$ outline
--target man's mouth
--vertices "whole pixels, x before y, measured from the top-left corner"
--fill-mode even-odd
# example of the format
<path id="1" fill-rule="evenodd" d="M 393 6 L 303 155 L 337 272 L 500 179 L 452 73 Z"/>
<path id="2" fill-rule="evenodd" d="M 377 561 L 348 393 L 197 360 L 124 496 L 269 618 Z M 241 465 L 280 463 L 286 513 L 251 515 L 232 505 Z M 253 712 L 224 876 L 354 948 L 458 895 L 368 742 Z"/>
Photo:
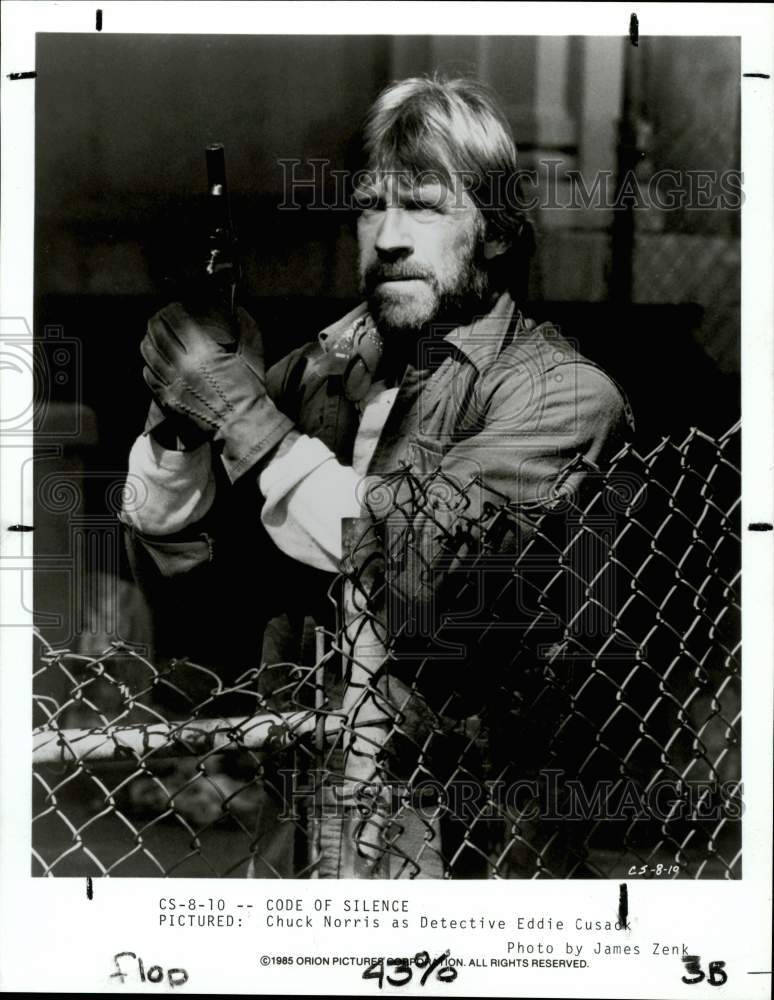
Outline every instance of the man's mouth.
<path id="1" fill-rule="evenodd" d="M 411 275 L 405 276 L 384 276 L 380 277 L 376 280 L 375 285 L 402 283 L 411 282 L 422 281 L 426 280 L 423 276 Z"/>

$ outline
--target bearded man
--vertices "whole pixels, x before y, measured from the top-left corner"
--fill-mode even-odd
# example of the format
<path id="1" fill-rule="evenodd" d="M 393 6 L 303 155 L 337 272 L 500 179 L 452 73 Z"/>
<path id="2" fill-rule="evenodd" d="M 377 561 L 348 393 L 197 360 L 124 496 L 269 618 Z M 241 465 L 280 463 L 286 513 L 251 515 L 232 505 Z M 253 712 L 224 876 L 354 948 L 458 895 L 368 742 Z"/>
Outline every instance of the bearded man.
<path id="1" fill-rule="evenodd" d="M 538 517 L 558 496 L 580 492 L 588 470 L 604 467 L 626 438 L 632 418 L 621 392 L 604 372 L 583 357 L 551 327 L 525 319 L 511 295 L 531 233 L 511 182 L 517 175 L 516 150 L 507 123 L 487 90 L 469 80 L 408 79 L 391 85 L 377 98 L 364 126 L 365 165 L 356 189 L 362 304 L 265 372 L 259 333 L 246 313 L 240 310 L 236 352 L 227 348 L 230 332 L 217 317 L 195 317 L 176 303 L 152 317 L 142 347 L 145 383 L 190 446 L 177 449 L 154 427 L 138 438 L 130 456 L 130 474 L 145 485 L 143 505 L 123 512 L 133 564 L 156 612 L 157 630 L 175 652 L 206 660 L 225 677 L 228 661 L 251 664 L 312 663 L 310 628 L 316 623 L 332 627 L 331 583 L 343 562 L 342 524 L 372 524 L 378 495 L 382 520 L 391 521 L 378 486 L 390 483 L 389 500 L 399 537 L 368 582 L 404 689 L 416 688 L 417 662 L 422 662 L 423 698 L 429 711 L 468 716 L 488 688 L 470 641 L 471 626 L 485 626 L 489 590 L 483 585 L 452 641 L 435 641 L 438 623 L 449 609 L 452 571 L 481 546 L 477 531 L 494 499 L 512 511 L 510 552 L 528 540 Z M 411 502 L 411 484 L 444 483 L 453 502 Z M 263 689 L 280 709 L 292 683 Z M 422 746 L 422 724 L 415 719 L 413 746 Z"/>

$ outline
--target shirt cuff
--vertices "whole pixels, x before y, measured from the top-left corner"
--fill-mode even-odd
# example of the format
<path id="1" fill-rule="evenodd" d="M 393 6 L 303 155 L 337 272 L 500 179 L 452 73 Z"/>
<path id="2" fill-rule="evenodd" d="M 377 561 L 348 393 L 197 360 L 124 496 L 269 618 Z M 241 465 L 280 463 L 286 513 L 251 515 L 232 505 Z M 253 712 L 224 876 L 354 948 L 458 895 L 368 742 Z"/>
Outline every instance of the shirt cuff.
<path id="1" fill-rule="evenodd" d="M 322 463 L 335 458 L 334 453 L 319 439 L 295 432 L 291 447 L 285 450 L 269 461 L 259 477 L 259 487 L 265 498 L 277 499 L 286 494 Z"/>

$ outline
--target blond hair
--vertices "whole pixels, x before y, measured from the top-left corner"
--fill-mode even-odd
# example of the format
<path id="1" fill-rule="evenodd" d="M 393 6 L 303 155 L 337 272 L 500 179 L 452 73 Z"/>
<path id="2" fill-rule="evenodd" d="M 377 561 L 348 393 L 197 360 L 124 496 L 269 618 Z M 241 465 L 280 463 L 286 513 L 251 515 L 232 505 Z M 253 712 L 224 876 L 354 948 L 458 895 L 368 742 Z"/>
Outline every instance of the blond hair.
<path id="1" fill-rule="evenodd" d="M 413 178 L 426 173 L 439 175 L 450 183 L 459 178 L 484 218 L 488 238 L 503 238 L 524 250 L 525 241 L 531 246 L 532 225 L 519 199 L 517 151 L 510 127 L 491 90 L 478 81 L 461 78 L 448 79 L 434 76 L 409 78 L 392 83 L 379 94 L 366 119 L 363 131 L 363 143 L 367 169 L 377 173 L 398 172 Z"/>

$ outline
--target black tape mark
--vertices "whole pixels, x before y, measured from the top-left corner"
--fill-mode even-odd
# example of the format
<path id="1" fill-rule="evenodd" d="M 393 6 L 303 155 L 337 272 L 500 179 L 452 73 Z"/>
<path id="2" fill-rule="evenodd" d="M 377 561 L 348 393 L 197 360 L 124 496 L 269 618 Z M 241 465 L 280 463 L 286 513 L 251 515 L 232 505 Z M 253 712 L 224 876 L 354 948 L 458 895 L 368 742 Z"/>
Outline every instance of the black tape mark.
<path id="1" fill-rule="evenodd" d="M 37 75 L 36 71 L 27 71 L 25 72 L 11 73 L 7 75 L 8 80 L 12 80 L 34 79 Z"/>
<path id="2" fill-rule="evenodd" d="M 102 30 L 102 15 L 103 13 L 101 9 L 96 9 L 96 29 L 98 32 Z"/>
<path id="3" fill-rule="evenodd" d="M 619 898 L 618 921 L 621 929 L 626 929 L 628 925 L 628 889 L 626 883 L 622 883 L 619 888 Z"/>
<path id="4" fill-rule="evenodd" d="M 636 14 L 632 13 L 630 17 L 629 28 L 629 35 L 630 41 L 633 46 L 638 47 L 639 41 L 639 22 Z"/>
<path id="5" fill-rule="evenodd" d="M 774 530 L 774 526 L 770 523 L 766 522 L 753 522 L 748 525 L 748 531 L 770 531 Z"/>
<path id="6" fill-rule="evenodd" d="M 21 524 L 13 524 L 8 527 L 7 530 L 17 532 L 30 532 L 34 530 L 33 526 Z"/>
<path id="7" fill-rule="evenodd" d="M 86 877 L 86 892 L 87 898 L 90 902 L 93 898 L 93 883 L 91 877 Z"/>
<path id="8" fill-rule="evenodd" d="M 770 79 L 770 75 L 763 73 L 744 73 L 743 77 L 747 78 L 751 78 Z"/>

